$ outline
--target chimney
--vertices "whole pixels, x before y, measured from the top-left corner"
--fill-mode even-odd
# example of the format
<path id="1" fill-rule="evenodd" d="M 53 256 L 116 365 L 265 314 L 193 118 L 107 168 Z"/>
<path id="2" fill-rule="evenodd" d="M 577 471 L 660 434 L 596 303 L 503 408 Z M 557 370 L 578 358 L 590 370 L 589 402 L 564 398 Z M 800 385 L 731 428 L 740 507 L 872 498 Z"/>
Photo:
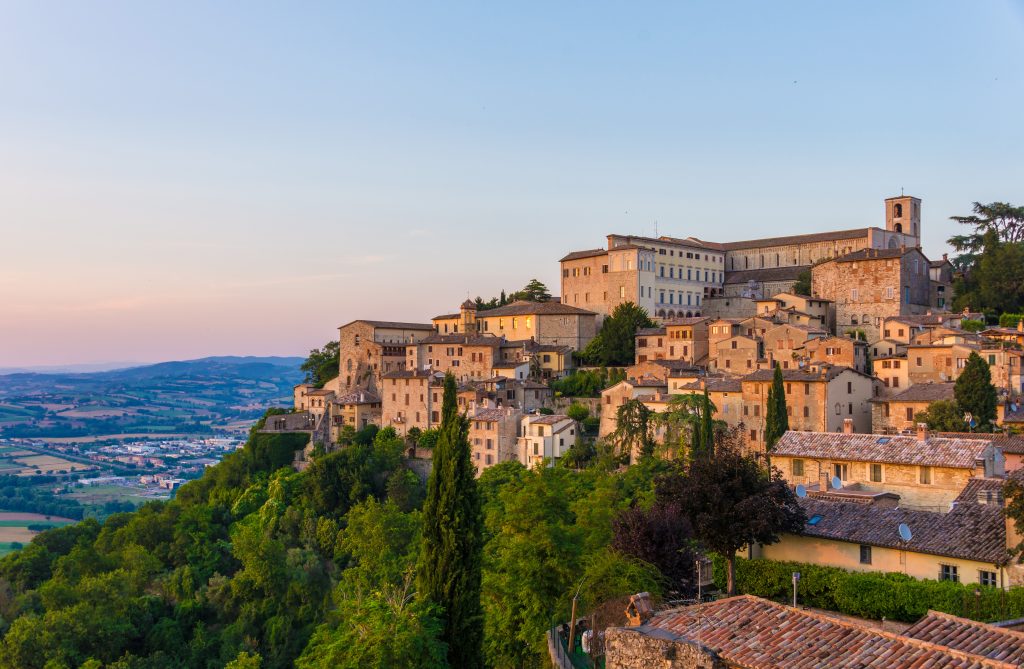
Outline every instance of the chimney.
<path id="1" fill-rule="evenodd" d="M 821 492 L 825 492 L 831 488 L 831 479 L 825 465 L 819 463 L 819 489 Z"/>
<path id="2" fill-rule="evenodd" d="M 630 597 L 630 600 L 625 611 L 630 626 L 638 626 L 646 623 L 652 613 L 652 609 L 650 601 L 650 594 L 647 592 L 641 592 Z"/>
<path id="3" fill-rule="evenodd" d="M 1017 331 L 1020 332 L 1024 332 L 1024 318 L 1023 318 L 1017 322 Z"/>
<path id="4" fill-rule="evenodd" d="M 854 434 L 854 423 L 853 419 L 849 418 L 845 418 L 843 421 L 843 434 Z"/>
<path id="5" fill-rule="evenodd" d="M 943 253 L 942 256 L 943 261 L 948 261 L 948 253 Z"/>
<path id="6" fill-rule="evenodd" d="M 929 436 L 929 431 L 926 423 L 917 423 L 917 440 L 923 442 L 928 440 Z"/>

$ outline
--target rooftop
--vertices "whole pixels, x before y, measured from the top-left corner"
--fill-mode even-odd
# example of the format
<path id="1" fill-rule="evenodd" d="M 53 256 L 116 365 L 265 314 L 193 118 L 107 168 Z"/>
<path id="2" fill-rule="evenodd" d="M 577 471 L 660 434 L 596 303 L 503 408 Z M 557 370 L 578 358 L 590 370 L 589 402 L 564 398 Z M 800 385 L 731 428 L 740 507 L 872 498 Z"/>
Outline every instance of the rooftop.
<path id="1" fill-rule="evenodd" d="M 554 425 L 564 421 L 571 420 L 568 416 L 559 414 L 546 415 L 540 414 L 538 415 L 530 415 L 529 420 L 530 424 L 549 425 Z"/>
<path id="2" fill-rule="evenodd" d="M 339 405 L 374 404 L 381 402 L 381 398 L 375 393 L 371 391 L 363 389 L 356 389 L 343 394 L 335 399 L 335 403 Z"/>
<path id="3" fill-rule="evenodd" d="M 782 267 L 726 271 L 724 284 L 744 284 L 750 281 L 762 282 L 771 281 L 796 281 L 800 273 L 806 270 L 809 266 L 788 266 Z"/>
<path id="4" fill-rule="evenodd" d="M 924 641 L 909 638 L 817 612 L 799 609 L 748 595 L 741 595 L 704 604 L 666 611 L 656 615 L 643 625 L 625 629 L 650 636 L 697 642 L 715 651 L 727 665 L 747 669 L 813 669 L 824 667 L 840 669 L 1009 669 L 1015 665 L 984 658 Z"/>
<path id="5" fill-rule="evenodd" d="M 1005 522 L 1000 504 L 959 504 L 947 513 L 884 507 L 878 505 L 819 500 L 808 497 L 798 500 L 809 520 L 818 517 L 814 524 L 805 524 L 804 535 L 851 543 L 870 545 L 995 564 L 1000 563 L 1007 558 Z M 907 524 L 913 536 L 909 542 L 904 542 L 899 533 L 899 524 Z"/>
<path id="6" fill-rule="evenodd" d="M 932 402 L 942 400 L 952 400 L 954 396 L 955 383 L 918 383 L 889 398 L 880 401 L 899 402 Z"/>
<path id="7" fill-rule="evenodd" d="M 431 323 L 418 323 L 398 322 L 357 319 L 339 327 L 345 327 L 357 323 L 363 323 L 368 324 L 376 328 L 389 329 L 412 330 L 420 330 L 433 331 L 435 326 Z"/>
<path id="8" fill-rule="evenodd" d="M 918 441 L 917 436 L 805 432 L 788 431 L 780 439 L 774 451 L 774 456 L 802 457 L 825 460 L 902 464 L 974 469 L 978 460 L 984 459 L 986 450 L 992 443 L 987 439 L 971 439 L 930 437 L 925 441 Z"/>
<path id="9" fill-rule="evenodd" d="M 875 248 L 867 249 L 863 249 L 846 254 L 834 259 L 835 262 L 851 262 L 899 258 L 917 249 L 910 247 L 904 247 L 902 248 L 893 248 L 879 249 Z"/>
<path id="10" fill-rule="evenodd" d="M 478 318 L 485 318 L 533 315 L 595 315 L 594 312 L 553 301 L 541 302 L 517 301 L 507 305 L 479 312 Z"/>
<path id="11" fill-rule="evenodd" d="M 607 250 L 602 248 L 587 250 L 572 252 L 560 259 L 560 262 L 575 260 L 598 256 L 607 255 Z"/>
<path id="12" fill-rule="evenodd" d="M 1017 666 L 1024 665 L 1024 633 L 965 619 L 935 611 L 929 611 L 927 615 L 904 632 L 904 636 L 944 646 L 975 655 L 1011 663 Z"/>
<path id="13" fill-rule="evenodd" d="M 419 340 L 417 344 L 452 344 L 468 346 L 481 346 L 498 347 L 504 343 L 503 338 L 491 335 L 459 334 L 433 334 Z"/>
<path id="14" fill-rule="evenodd" d="M 867 238 L 869 228 L 858 228 L 855 229 L 775 237 L 724 243 L 722 246 L 727 250 L 739 250 L 767 246 L 774 246 L 860 238 Z"/>

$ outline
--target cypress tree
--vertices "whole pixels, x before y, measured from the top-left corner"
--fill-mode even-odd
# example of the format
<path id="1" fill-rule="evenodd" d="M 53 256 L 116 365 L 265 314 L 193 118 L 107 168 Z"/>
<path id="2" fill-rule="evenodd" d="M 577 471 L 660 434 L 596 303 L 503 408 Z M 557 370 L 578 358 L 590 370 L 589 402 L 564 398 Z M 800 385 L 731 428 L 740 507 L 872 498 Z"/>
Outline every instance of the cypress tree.
<path id="1" fill-rule="evenodd" d="M 472 463 L 468 438 L 468 420 L 458 412 L 456 382 L 450 373 L 445 376 L 441 423 L 438 438 L 433 453 L 433 465 L 424 506 L 422 546 L 417 574 L 417 596 L 443 608 L 443 627 L 442 638 L 448 645 L 448 661 L 453 669 L 476 669 L 483 666 L 482 651 L 483 619 L 481 605 L 482 518 L 481 505 Z"/>
<path id="2" fill-rule="evenodd" d="M 969 412 L 977 422 L 978 429 L 988 431 L 996 418 L 997 391 L 991 382 L 991 375 L 989 366 L 976 352 L 972 352 L 969 357 L 962 372 L 955 383 L 954 393 L 957 404 L 962 412 Z"/>
<path id="3" fill-rule="evenodd" d="M 766 462 L 770 468 L 770 455 L 778 441 L 789 428 L 787 407 L 781 366 L 776 362 L 772 383 L 769 389 L 767 398 L 765 436 L 766 452 Z"/>
<path id="4" fill-rule="evenodd" d="M 714 436 L 712 412 L 713 408 L 707 389 L 705 387 L 702 404 L 698 409 L 697 419 L 693 424 L 693 434 L 691 450 L 693 459 L 701 458 L 709 460 L 714 457 Z"/>

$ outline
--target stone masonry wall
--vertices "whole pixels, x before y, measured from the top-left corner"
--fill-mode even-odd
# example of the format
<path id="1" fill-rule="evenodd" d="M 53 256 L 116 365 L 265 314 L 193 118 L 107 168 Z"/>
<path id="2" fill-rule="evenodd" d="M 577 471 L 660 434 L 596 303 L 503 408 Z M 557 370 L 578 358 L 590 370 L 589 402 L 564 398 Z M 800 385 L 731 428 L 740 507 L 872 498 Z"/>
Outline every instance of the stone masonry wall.
<path id="1" fill-rule="evenodd" d="M 606 669 L 727 669 L 728 665 L 711 649 L 693 642 L 656 636 L 657 632 L 645 634 L 630 628 L 607 628 L 606 633 Z"/>

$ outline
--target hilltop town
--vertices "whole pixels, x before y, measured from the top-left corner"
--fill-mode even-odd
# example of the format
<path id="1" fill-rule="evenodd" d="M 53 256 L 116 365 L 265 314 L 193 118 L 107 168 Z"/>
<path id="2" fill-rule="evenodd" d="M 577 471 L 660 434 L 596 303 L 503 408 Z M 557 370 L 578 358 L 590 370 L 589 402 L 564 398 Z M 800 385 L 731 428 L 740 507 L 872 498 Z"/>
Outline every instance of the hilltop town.
<path id="1" fill-rule="evenodd" d="M 337 374 L 323 382 L 295 386 L 293 412 L 269 418 L 263 431 L 309 433 L 308 447 L 296 454 L 296 468 L 307 468 L 312 453 L 366 429 L 391 428 L 407 442 L 411 459 L 430 459 L 429 438 L 441 422 L 441 395 L 445 374 L 458 381 L 458 406 L 468 419 L 472 460 L 478 475 L 499 463 L 515 461 L 529 468 L 577 458 L 586 443 L 625 447 L 624 462 L 636 462 L 643 437 L 624 444 L 622 420 L 631 406 L 647 417 L 641 429 L 662 446 L 673 439 L 667 417 L 691 396 L 709 400 L 717 420 L 750 455 L 768 457 L 797 495 L 808 520 L 802 531 L 771 544 L 750 546 L 748 556 L 858 571 L 899 572 L 918 578 L 1006 588 L 1024 583 L 1024 570 L 1006 558 L 1022 539 L 1003 513 L 1005 484 L 1024 464 L 1024 437 L 1012 434 L 1024 424 L 1022 361 L 1024 354 L 1024 321 L 1013 327 L 985 326 L 983 313 L 950 311 L 954 268 L 947 256 L 928 258 L 921 249 L 921 200 L 907 195 L 885 199 L 883 226 L 754 240 L 712 242 L 691 237 L 608 235 L 605 247 L 566 253 L 560 260 L 560 296 L 492 304 L 469 300 L 428 322 L 354 320 L 339 327 Z M 938 405 L 956 407 L 955 384 L 973 356 L 980 356 L 998 396 L 992 433 L 973 433 L 978 421 L 966 414 L 929 427 L 929 410 Z M 620 310 L 641 308 L 651 320 L 632 334 L 633 357 L 612 373 L 586 364 L 588 348 Z M 784 389 L 788 431 L 774 440 L 769 433 L 771 391 L 779 376 Z M 628 635 L 616 636 L 620 666 L 641 666 L 645 645 L 663 643 L 656 634 L 647 642 Z M 589 375 L 603 379 L 598 392 L 573 396 L 574 379 Z M 722 616 L 732 607 L 765 608 L 756 599 L 721 602 Z M 938 656 L 956 651 L 942 646 L 927 651 Z M 885 643 L 914 646 L 903 637 Z M 770 606 L 757 615 L 778 615 Z"/>

